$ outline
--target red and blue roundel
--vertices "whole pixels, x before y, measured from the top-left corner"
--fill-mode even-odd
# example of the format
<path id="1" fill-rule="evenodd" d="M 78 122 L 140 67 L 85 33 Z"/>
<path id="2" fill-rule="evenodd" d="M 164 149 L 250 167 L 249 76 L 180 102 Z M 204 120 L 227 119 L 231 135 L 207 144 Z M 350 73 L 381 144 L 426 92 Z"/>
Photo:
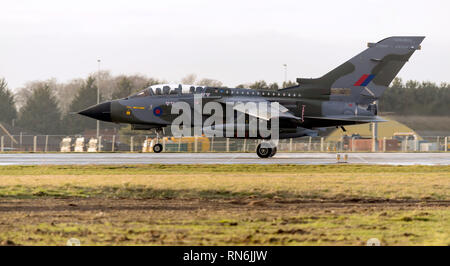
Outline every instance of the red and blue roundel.
<path id="1" fill-rule="evenodd" d="M 162 115 L 162 108 L 160 107 L 156 107 L 153 109 L 153 113 L 155 116 L 159 116 L 158 117 Z"/>

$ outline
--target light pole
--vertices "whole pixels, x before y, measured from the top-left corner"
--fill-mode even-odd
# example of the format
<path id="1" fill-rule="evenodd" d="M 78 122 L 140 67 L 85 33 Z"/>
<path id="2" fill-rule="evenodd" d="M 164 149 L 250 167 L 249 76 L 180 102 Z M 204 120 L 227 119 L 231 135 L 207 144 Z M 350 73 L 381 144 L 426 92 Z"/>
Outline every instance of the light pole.
<path id="1" fill-rule="evenodd" d="M 97 59 L 98 64 L 97 81 L 97 104 L 99 104 L 100 100 L 100 89 L 99 91 L 100 83 L 100 66 L 101 60 L 99 59 Z M 99 120 L 97 120 L 96 129 L 96 137 L 98 141 L 99 137 L 100 124 Z"/>
<path id="2" fill-rule="evenodd" d="M 283 64 L 284 70 L 284 77 L 285 81 L 284 81 L 286 86 L 287 82 L 287 64 Z"/>

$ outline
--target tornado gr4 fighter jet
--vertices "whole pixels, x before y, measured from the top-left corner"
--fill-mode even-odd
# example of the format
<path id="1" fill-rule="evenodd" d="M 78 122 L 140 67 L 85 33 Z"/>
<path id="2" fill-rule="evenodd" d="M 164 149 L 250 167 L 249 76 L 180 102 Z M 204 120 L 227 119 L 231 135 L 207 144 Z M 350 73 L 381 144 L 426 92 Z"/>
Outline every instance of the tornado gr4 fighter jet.
<path id="1" fill-rule="evenodd" d="M 233 88 L 220 88 L 178 84 L 172 85 L 155 85 L 127 98 L 100 103 L 78 113 L 102 121 L 131 124 L 133 129 L 140 130 L 160 129 L 177 124 L 179 129 L 201 127 L 193 132 L 202 135 L 205 131 L 226 132 L 225 137 L 262 139 L 256 150 L 259 157 L 266 158 L 273 156 L 276 152 L 276 142 L 268 140 L 275 135 L 280 139 L 317 135 L 319 129 L 329 127 L 342 127 L 346 125 L 385 121 L 377 116 L 377 101 L 414 52 L 421 49 L 420 45 L 425 37 L 411 36 L 388 37 L 376 43 L 369 43 L 367 49 L 323 76 L 315 79 L 297 78 L 297 86 L 276 90 L 257 90 Z M 268 124 L 271 131 L 270 135 L 260 133 L 261 122 Z M 180 115 L 193 111 L 194 119 L 180 121 Z M 162 152 L 162 146 L 157 143 L 154 147 L 154 152 Z M 267 109 L 262 104 L 270 105 Z M 227 111 L 217 110 L 221 107 Z M 249 120 L 258 121 L 252 124 Z M 250 133 L 256 130 L 256 135 Z M 264 145 L 267 141 L 271 145 Z"/>

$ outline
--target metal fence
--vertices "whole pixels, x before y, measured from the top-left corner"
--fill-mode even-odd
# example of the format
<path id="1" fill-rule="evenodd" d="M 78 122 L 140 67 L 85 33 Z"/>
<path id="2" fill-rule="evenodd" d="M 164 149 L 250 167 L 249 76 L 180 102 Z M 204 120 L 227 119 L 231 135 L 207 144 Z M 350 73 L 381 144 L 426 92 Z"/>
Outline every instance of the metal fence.
<path id="1" fill-rule="evenodd" d="M 260 140 L 216 138 L 196 137 L 181 138 L 165 137 L 157 139 L 144 135 L 108 135 L 97 138 L 89 136 L 84 136 L 26 135 L 8 136 L 0 136 L 0 152 L 151 152 L 152 145 L 157 142 L 162 144 L 164 152 L 254 152 Z M 355 138 L 344 136 L 339 138 L 309 137 L 279 140 L 278 152 L 395 152 L 446 152 L 450 149 L 447 136 L 416 137 L 394 138 L 386 138 L 375 140 L 367 138 Z"/>

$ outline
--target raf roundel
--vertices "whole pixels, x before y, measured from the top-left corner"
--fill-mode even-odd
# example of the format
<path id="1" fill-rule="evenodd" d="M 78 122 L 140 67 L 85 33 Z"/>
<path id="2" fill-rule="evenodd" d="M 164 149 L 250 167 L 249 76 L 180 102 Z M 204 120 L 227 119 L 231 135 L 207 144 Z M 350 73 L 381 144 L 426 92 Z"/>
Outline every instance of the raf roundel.
<path id="1" fill-rule="evenodd" d="M 153 110 L 153 114 L 156 116 L 158 116 L 158 117 L 162 115 L 162 109 L 159 107 L 155 107 Z"/>

